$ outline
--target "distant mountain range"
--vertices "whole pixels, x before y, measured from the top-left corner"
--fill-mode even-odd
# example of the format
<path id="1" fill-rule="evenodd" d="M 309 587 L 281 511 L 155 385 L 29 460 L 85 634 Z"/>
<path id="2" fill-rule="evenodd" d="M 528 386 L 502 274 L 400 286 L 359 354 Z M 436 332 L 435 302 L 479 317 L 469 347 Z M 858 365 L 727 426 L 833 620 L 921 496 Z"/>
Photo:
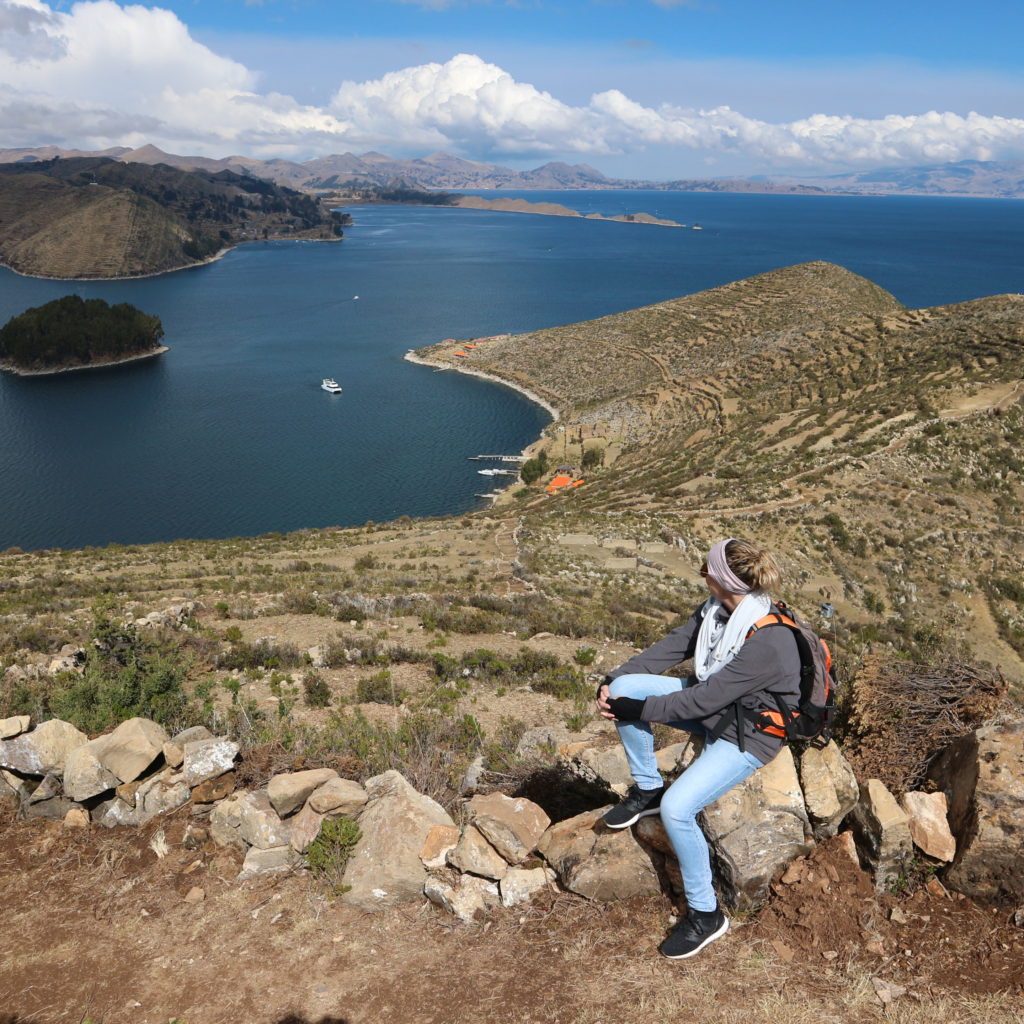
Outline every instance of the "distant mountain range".
<path id="1" fill-rule="evenodd" d="M 50 147 L 0 150 L 0 163 L 27 163 L 61 157 L 106 157 L 129 163 L 164 164 L 184 170 L 225 171 L 262 178 L 305 192 L 337 190 L 353 184 L 447 190 L 470 189 L 636 189 L 730 193 L 793 194 L 901 194 L 1024 198 L 1024 162 L 969 161 L 904 168 L 888 168 L 828 176 L 803 176 L 761 175 L 745 178 L 679 179 L 659 182 L 610 178 L 589 165 L 552 162 L 522 172 L 441 152 L 417 159 L 398 159 L 376 152 L 332 155 L 301 162 L 233 156 L 220 159 L 169 154 L 150 144 L 136 149 L 118 147 L 94 153 Z"/>
<path id="2" fill-rule="evenodd" d="M 529 171 L 518 171 L 496 165 L 463 159 L 443 152 L 416 159 L 397 159 L 374 151 L 358 156 L 350 153 L 317 158 L 300 163 L 274 159 L 265 161 L 235 155 L 221 159 L 173 155 L 149 145 L 137 149 L 115 148 L 93 153 L 49 147 L 0 151 L 0 162 L 30 162 L 61 157 L 103 156 L 130 163 L 163 164 L 186 170 L 224 171 L 264 178 L 295 189 L 314 191 L 336 190 L 352 184 L 449 190 L 468 189 L 657 189 L 695 191 L 818 194 L 828 190 L 814 184 L 788 183 L 779 185 L 769 181 L 704 179 L 654 183 L 640 180 L 610 178 L 588 165 L 551 162 Z"/>
<path id="3" fill-rule="evenodd" d="M 771 179 L 774 183 L 813 185 L 830 190 L 840 190 L 847 193 L 968 196 L 1010 198 L 1024 198 L 1024 162 L 969 161 L 902 168 L 886 168 L 856 173 L 816 178 L 802 177 L 778 177 Z"/>

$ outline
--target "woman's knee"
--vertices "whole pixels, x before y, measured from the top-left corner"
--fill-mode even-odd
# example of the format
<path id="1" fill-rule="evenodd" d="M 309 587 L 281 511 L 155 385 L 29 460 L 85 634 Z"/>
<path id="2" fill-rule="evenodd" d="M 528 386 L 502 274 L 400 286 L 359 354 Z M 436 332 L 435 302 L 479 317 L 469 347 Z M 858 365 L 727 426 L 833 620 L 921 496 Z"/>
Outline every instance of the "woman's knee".
<path id="1" fill-rule="evenodd" d="M 703 808 L 691 793 L 687 792 L 686 788 L 678 785 L 672 785 L 663 795 L 660 806 L 661 817 L 684 826 L 695 825 L 697 815 Z"/>
<path id="2" fill-rule="evenodd" d="M 609 695 L 614 698 L 621 697 L 635 697 L 640 689 L 639 682 L 642 677 L 632 674 L 628 674 L 615 678 L 609 685 Z"/>
<path id="3" fill-rule="evenodd" d="M 681 681 L 671 678 L 638 673 L 630 673 L 618 677 L 609 684 L 609 693 L 611 697 L 629 697 L 637 699 L 642 699 L 652 695 L 662 695 L 681 688 Z"/>

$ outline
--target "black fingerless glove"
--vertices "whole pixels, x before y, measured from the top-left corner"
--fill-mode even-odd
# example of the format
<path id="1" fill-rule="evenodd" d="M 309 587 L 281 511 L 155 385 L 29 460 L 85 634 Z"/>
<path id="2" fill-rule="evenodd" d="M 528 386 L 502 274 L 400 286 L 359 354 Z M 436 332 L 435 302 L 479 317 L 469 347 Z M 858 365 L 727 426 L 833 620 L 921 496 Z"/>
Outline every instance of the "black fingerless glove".
<path id="1" fill-rule="evenodd" d="M 640 721 L 646 701 L 627 697 L 610 698 L 608 702 L 611 712 L 618 721 Z"/>

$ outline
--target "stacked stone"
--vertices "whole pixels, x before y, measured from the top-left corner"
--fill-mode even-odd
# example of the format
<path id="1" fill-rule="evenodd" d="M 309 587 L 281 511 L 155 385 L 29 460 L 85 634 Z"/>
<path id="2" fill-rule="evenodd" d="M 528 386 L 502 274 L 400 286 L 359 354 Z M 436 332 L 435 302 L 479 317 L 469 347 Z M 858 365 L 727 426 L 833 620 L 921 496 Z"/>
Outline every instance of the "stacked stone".
<path id="1" fill-rule="evenodd" d="M 679 869 L 659 817 L 643 818 L 635 829 L 611 830 L 602 824 L 604 806 L 553 824 L 538 804 L 499 793 L 472 796 L 463 806 L 465 825 L 458 828 L 447 811 L 393 770 L 369 779 L 363 787 L 328 768 L 276 774 L 263 790 L 235 792 L 238 744 L 198 726 L 171 737 L 155 722 L 134 717 L 94 741 L 66 721 L 50 720 L 33 727 L 28 715 L 0 720 L 0 797 L 16 802 L 24 816 L 64 819 L 67 825 L 135 826 L 190 803 L 193 815 L 207 816 L 211 838 L 245 854 L 239 878 L 296 867 L 328 819 L 346 817 L 357 820 L 361 834 L 345 870 L 343 900 L 370 911 L 426 897 L 468 922 L 495 905 L 514 906 L 556 883 L 589 899 L 605 901 L 661 892 L 665 882 L 681 892 Z M 1024 831 L 1024 720 L 983 728 L 954 744 L 932 765 L 931 792 L 905 793 L 900 804 L 878 779 L 859 783 L 836 743 L 794 756 L 790 748 L 702 812 L 702 825 L 712 847 L 725 899 L 731 906 L 754 909 L 764 902 L 773 882 L 817 844 L 838 838 L 872 874 L 880 890 L 899 878 L 914 855 L 946 869 L 941 873 L 948 887 L 981 899 L 1004 900 L 1024 891 L 1024 866 L 1019 837 Z M 563 765 L 587 780 L 621 792 L 628 782 L 619 745 L 598 730 L 587 736 L 558 736 Z M 659 765 L 668 777 L 683 771 L 700 749 L 692 742 L 659 750 Z M 555 735 L 531 738 L 549 746 Z"/>
<path id="2" fill-rule="evenodd" d="M 104 826 L 141 825 L 157 815 L 175 809 L 191 801 L 197 805 L 212 802 L 230 793 L 235 787 L 234 764 L 239 752 L 238 745 L 225 737 L 216 738 L 204 727 L 191 728 L 171 738 L 160 725 L 143 717 L 126 720 L 109 733 L 91 740 L 73 725 L 53 718 L 32 729 L 28 715 L 0 721 L 0 794 L 16 798 L 25 817 L 65 818 L 72 810 L 80 823 L 84 811 L 88 821 Z"/>
<path id="3" fill-rule="evenodd" d="M 524 798 L 513 798 L 498 792 L 484 796 L 474 796 L 465 806 L 468 823 L 461 831 L 453 825 L 438 825 L 430 832 L 420 854 L 421 862 L 433 872 L 425 883 L 424 892 L 430 900 L 442 906 L 464 921 L 472 920 L 489 907 L 499 904 L 508 907 L 527 901 L 537 892 L 553 884 L 556 873 L 532 857 L 551 820 L 538 805 Z"/>

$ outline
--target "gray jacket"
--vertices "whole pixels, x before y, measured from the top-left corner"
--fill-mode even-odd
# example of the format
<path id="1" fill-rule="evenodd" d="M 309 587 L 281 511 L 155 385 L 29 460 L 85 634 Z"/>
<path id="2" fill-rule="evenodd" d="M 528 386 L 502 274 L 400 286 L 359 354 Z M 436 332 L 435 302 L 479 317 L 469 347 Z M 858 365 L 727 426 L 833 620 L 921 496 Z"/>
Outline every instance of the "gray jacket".
<path id="1" fill-rule="evenodd" d="M 800 659 L 796 641 L 787 627 L 777 626 L 761 629 L 748 638 L 733 660 L 701 684 L 694 675 L 683 678 L 683 689 L 666 696 L 647 696 L 642 713 L 643 721 L 668 723 L 696 720 L 710 732 L 725 715 L 730 720 L 722 735 L 723 739 L 739 746 L 733 704 L 737 701 L 752 711 L 778 709 L 768 692 L 779 693 L 792 708 L 799 702 Z M 693 656 L 702 618 L 700 605 L 686 623 L 670 632 L 667 636 L 609 673 L 611 679 L 631 673 L 660 674 Z M 765 764 L 774 758 L 785 741 L 756 729 L 750 719 L 744 719 L 744 743 L 747 750 Z M 718 614 L 727 620 L 728 612 L 723 608 Z"/>

